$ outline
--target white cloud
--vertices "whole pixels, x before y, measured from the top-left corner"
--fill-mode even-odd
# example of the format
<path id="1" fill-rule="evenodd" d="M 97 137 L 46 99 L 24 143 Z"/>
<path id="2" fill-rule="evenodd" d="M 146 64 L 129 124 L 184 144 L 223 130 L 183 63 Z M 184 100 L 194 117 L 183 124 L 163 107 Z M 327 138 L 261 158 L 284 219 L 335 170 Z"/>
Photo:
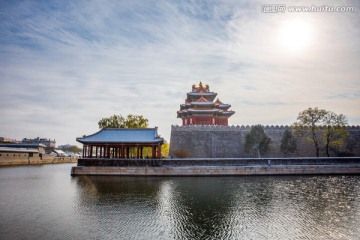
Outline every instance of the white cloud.
<path id="1" fill-rule="evenodd" d="M 36 1 L 27 1 L 23 4 L 11 3 L 0 8 L 0 82 L 2 91 L 0 108 L 1 120 L 0 135 L 17 138 L 43 136 L 57 139 L 58 144 L 75 143 L 75 137 L 97 132 L 97 120 L 118 113 L 125 115 L 129 113 L 141 114 L 150 119 L 151 126 L 158 126 L 160 132 L 166 139 L 170 140 L 170 125 L 181 123 L 176 117 L 176 112 L 193 84 L 202 81 L 209 84 L 223 102 L 231 104 L 236 113 L 229 121 L 234 124 L 292 124 L 298 112 L 310 106 L 317 106 L 347 114 L 351 124 L 359 124 L 360 115 L 359 104 L 360 48 L 357 43 L 360 35 L 359 22 L 359 8 L 353 13 L 302 13 L 266 14 L 261 12 L 262 1 L 191 2 L 187 1 L 76 1 L 66 4 L 62 2 L 39 6 Z M 294 18 L 302 18 L 312 25 L 313 41 L 309 48 L 295 54 L 284 51 L 278 41 L 277 32 L 282 23 Z M 343 3 L 357 7 L 355 0 Z"/>

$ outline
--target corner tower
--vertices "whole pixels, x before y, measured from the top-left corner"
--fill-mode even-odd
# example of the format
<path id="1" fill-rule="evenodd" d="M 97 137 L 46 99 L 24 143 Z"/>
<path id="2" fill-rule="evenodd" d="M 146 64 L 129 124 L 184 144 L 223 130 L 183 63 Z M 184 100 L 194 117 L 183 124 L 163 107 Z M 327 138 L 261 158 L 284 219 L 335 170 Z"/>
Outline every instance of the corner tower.
<path id="1" fill-rule="evenodd" d="M 177 118 L 182 118 L 182 125 L 228 125 L 228 118 L 236 112 L 228 110 L 232 105 L 222 103 L 217 97 L 216 101 L 215 99 L 218 93 L 210 92 L 209 85 L 203 86 L 202 81 L 197 88 L 194 83 L 191 92 L 187 93 L 187 98 L 185 99 L 185 103 L 180 105 L 180 109 L 177 113 Z"/>

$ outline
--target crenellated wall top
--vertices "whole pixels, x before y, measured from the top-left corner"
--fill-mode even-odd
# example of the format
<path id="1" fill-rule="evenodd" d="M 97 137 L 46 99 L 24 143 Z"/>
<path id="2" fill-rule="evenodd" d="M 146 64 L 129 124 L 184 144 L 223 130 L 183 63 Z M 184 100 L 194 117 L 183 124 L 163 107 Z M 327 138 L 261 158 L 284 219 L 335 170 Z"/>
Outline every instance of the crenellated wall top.
<path id="1" fill-rule="evenodd" d="M 223 131 L 250 130 L 252 126 L 248 125 L 233 125 L 229 126 L 215 125 L 181 125 L 183 126 L 176 125 L 172 125 L 171 127 L 172 131 L 210 131 L 208 130 L 217 131 Z M 288 125 L 265 125 L 264 128 L 266 130 L 286 130 L 284 129 L 291 127 Z M 360 131 L 360 126 L 358 125 L 354 125 L 350 126 L 351 125 L 347 126 L 347 129 L 353 131 Z"/>

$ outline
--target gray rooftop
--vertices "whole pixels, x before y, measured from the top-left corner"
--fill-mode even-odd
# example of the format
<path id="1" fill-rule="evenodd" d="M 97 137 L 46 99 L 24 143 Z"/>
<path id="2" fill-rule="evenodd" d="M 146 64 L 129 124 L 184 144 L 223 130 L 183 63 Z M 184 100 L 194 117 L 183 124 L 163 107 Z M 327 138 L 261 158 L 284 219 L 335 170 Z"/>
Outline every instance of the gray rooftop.
<path id="1" fill-rule="evenodd" d="M 32 144 L 24 143 L 2 143 L 1 142 L 0 147 L 4 147 L 19 148 L 35 148 L 44 147 L 44 148 L 47 147 L 43 144 L 36 143 Z"/>
<path id="2" fill-rule="evenodd" d="M 138 143 L 161 143 L 165 140 L 159 137 L 157 132 L 157 128 L 105 128 L 94 134 L 87 136 L 76 138 L 77 141 L 81 143 Z"/>
<path id="3" fill-rule="evenodd" d="M 5 152 L 22 153 L 37 153 L 40 152 L 36 149 L 20 148 L 4 147 L 0 147 L 0 152 Z"/>

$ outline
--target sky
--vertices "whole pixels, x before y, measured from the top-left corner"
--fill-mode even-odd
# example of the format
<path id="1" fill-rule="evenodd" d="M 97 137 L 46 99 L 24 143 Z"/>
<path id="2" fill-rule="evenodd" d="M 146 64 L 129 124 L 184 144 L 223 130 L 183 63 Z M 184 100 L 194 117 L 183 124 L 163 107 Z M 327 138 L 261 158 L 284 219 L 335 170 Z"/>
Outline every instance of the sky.
<path id="1" fill-rule="evenodd" d="M 235 113 L 229 120 L 229 125 L 289 125 L 296 121 L 298 113 L 310 107 L 318 107 L 347 115 L 349 125 L 360 125 L 360 3 L 356 1 L 305 1 L 275 0 L 247 1 L 237 0 L 211 1 L 169 0 L 165 1 L 88 0 L 67 1 L 42 0 L 12 1 L 0 0 L 0 136 L 16 139 L 41 137 L 55 139 L 58 145 L 67 144 L 81 145 L 75 138 L 98 132 L 98 120 L 118 113 L 124 116 L 131 114 L 142 115 L 149 120 L 150 127 L 157 126 L 162 137 L 170 141 L 171 125 L 182 125 L 176 114 L 193 84 L 209 84 L 210 90 L 217 93 L 220 100 L 231 105 Z M 322 10 L 307 12 L 302 7 L 320 7 L 352 7 L 353 10 L 337 12 Z M 296 13 L 290 9 L 295 6 L 301 7 Z"/>

